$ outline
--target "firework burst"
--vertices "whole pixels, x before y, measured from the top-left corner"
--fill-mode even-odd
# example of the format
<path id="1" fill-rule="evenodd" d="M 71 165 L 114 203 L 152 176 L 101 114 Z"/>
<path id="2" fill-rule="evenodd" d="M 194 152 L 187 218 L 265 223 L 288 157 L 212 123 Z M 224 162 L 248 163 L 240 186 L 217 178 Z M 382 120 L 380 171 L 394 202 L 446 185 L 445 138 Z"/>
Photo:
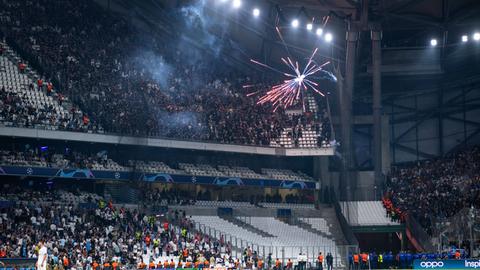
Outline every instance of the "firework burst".
<path id="1" fill-rule="evenodd" d="M 292 61 L 290 57 L 281 58 L 281 61 L 291 70 L 288 73 L 282 72 L 267 65 L 252 59 L 249 61 L 282 74 L 288 78 L 282 83 L 274 86 L 262 96 L 258 99 L 257 104 L 262 104 L 271 103 L 275 112 L 279 107 L 287 108 L 291 106 L 300 98 L 303 100 L 303 92 L 308 91 L 309 89 L 323 96 L 325 96 L 323 92 L 319 89 L 319 85 L 313 79 L 313 75 L 320 72 L 327 72 L 322 69 L 331 62 L 328 61 L 320 65 L 316 64 L 313 60 L 318 49 L 315 49 L 313 52 L 304 68 L 300 69 L 298 61 Z M 247 96 L 251 96 L 261 93 L 257 91 L 247 94 Z M 252 85 L 245 85 L 244 88 L 254 87 Z M 303 102 L 301 103 L 305 106 Z"/>

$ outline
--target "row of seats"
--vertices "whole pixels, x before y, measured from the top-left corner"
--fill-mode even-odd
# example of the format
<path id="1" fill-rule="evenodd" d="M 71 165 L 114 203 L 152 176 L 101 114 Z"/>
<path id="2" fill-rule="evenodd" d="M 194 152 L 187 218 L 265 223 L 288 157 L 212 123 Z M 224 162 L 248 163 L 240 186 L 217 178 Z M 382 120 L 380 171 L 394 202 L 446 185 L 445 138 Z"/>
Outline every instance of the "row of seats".
<path id="1" fill-rule="evenodd" d="M 263 202 L 265 203 L 260 203 L 261 206 L 265 208 L 285 209 L 315 209 L 315 206 L 312 204 L 299 204 L 281 203 L 271 203 Z"/>
<path id="2" fill-rule="evenodd" d="M 196 165 L 187 163 L 179 163 L 180 170 L 174 169 L 162 162 L 156 161 L 139 161 L 129 160 L 127 163 L 128 166 L 121 166 L 110 158 L 101 163 L 94 159 L 87 161 L 89 168 L 94 170 L 113 171 L 129 171 L 133 169 L 148 173 L 188 174 L 198 176 L 233 177 L 252 179 L 263 179 L 267 178 L 272 179 L 298 181 L 296 180 L 309 181 L 314 181 L 311 177 L 301 172 L 296 173 L 290 170 L 284 169 L 271 169 L 265 168 L 261 169 L 261 175 L 246 167 L 238 167 L 218 166 L 218 170 L 213 166 L 205 164 Z M 52 158 L 51 164 L 49 164 L 43 159 L 39 157 L 33 157 L 26 162 L 23 155 L 16 155 L 6 151 L 0 151 L 0 161 L 4 165 L 33 166 L 36 167 L 54 167 L 63 168 L 69 165 L 70 161 L 66 159 L 63 155 L 58 154 L 54 154 Z"/>
<path id="3" fill-rule="evenodd" d="M 64 168 L 69 166 L 70 161 L 62 155 L 58 154 L 54 154 L 52 157 L 52 161 L 49 164 L 43 157 L 33 156 L 26 160 L 24 155 L 17 153 L 12 154 L 8 151 L 0 150 L 0 164 L 3 165 L 24 166 L 35 167 L 51 167 Z M 110 171 L 129 171 L 130 168 L 121 166 L 117 163 L 111 159 L 106 159 L 106 161 L 101 163 L 96 160 L 88 160 L 88 167 L 93 170 Z"/>
<path id="4" fill-rule="evenodd" d="M 246 167 L 241 167 L 235 166 L 231 167 L 227 166 L 218 166 L 219 170 L 223 172 L 225 174 L 224 175 L 232 177 L 249 178 L 256 179 L 265 178 L 265 176 L 257 173 L 250 169 Z"/>
<path id="5" fill-rule="evenodd" d="M 198 176 L 230 177 L 235 177 L 251 179 L 263 179 L 268 178 L 280 180 L 289 180 L 294 181 L 298 180 L 305 181 L 314 181 L 314 179 L 302 172 L 294 172 L 290 170 L 282 169 L 262 169 L 260 174 L 247 167 L 232 166 L 232 167 L 220 165 L 216 167 L 208 164 L 201 164 L 179 163 L 178 165 L 179 169 L 174 169 L 162 162 L 156 161 L 140 161 L 128 160 L 128 166 L 133 167 L 137 170 L 148 173 L 158 173 L 181 174 L 186 174 Z"/>
<path id="6" fill-rule="evenodd" d="M 43 90 L 39 90 L 37 86 L 37 80 L 41 78 L 36 72 L 27 67 L 24 73 L 21 73 L 16 63 L 24 61 L 4 42 L 0 42 L 0 46 L 4 48 L 4 54 L 0 56 L 0 89 L 4 89 L 8 93 L 19 97 L 21 101 L 17 106 L 22 108 L 27 106 L 32 107 L 36 110 L 35 113 L 28 115 L 10 115 L 10 119 L 0 119 L 7 126 L 25 126 L 24 119 L 33 122 L 34 119 L 36 127 L 46 129 L 57 130 L 61 123 L 68 122 L 74 118 L 72 113 L 64 106 L 59 103 L 58 99 L 59 95 L 53 90 L 50 96 Z M 84 114 L 77 108 L 74 114 L 82 116 Z M 44 115 L 43 120 L 37 119 L 41 111 Z M 62 102 L 68 102 L 68 98 L 62 96 Z M 42 78 L 45 83 L 46 85 L 46 80 Z M 30 85 L 34 86 L 31 89 Z"/>
<path id="7" fill-rule="evenodd" d="M 284 169 L 272 169 L 264 168 L 261 170 L 263 175 L 264 174 L 269 176 L 275 179 L 286 180 L 309 180 L 313 181 L 313 179 L 305 174 L 300 172 L 296 173 L 290 170 Z"/>
<path id="8" fill-rule="evenodd" d="M 106 162 L 104 162 L 100 163 L 95 160 L 93 161 L 91 169 L 93 170 L 110 171 L 130 171 L 130 168 L 121 166 L 117 163 L 111 159 L 107 159 Z"/>
<path id="9" fill-rule="evenodd" d="M 25 166 L 29 166 L 46 167 L 48 165 L 46 161 L 40 158 L 36 157 L 32 158 L 32 160 L 25 160 L 24 156 L 22 155 L 18 155 L 12 154 L 8 151 L 0 150 L 0 164 L 3 165 Z"/>
<path id="10" fill-rule="evenodd" d="M 89 168 L 93 170 L 110 171 L 129 171 L 133 168 L 146 173 L 189 174 L 199 176 L 237 177 L 244 178 L 255 179 L 268 178 L 280 180 L 291 180 L 314 181 L 311 177 L 301 172 L 294 173 L 292 170 L 270 169 L 262 169 L 262 174 L 258 174 L 249 168 L 243 167 L 238 167 L 218 166 L 218 170 L 209 165 L 200 165 L 196 166 L 188 163 L 179 163 L 180 170 L 174 169 L 162 162 L 154 161 L 139 161 L 129 160 L 126 167 L 120 165 L 111 159 L 107 159 L 106 162 L 99 163 L 97 160 L 88 160 Z M 43 167 L 51 167 L 62 168 L 67 167 L 71 162 L 62 155 L 58 154 L 53 155 L 51 163 L 47 163 L 44 159 L 37 157 L 33 157 L 27 161 L 23 155 L 15 155 L 11 154 L 7 151 L 0 151 L 0 164 L 5 165 Z M 264 207 L 270 207 L 268 205 Z"/>
<path id="11" fill-rule="evenodd" d="M 291 135 L 293 131 L 292 128 L 285 128 L 281 133 L 279 138 L 270 142 L 270 147 L 277 147 L 292 148 L 296 147 L 303 148 L 318 148 L 318 139 L 320 134 L 310 128 L 304 129 L 302 131 L 302 136 L 298 138 L 298 146 L 295 145 L 295 142 Z M 326 140 L 321 140 L 321 147 L 325 148 L 327 147 L 331 147 L 331 144 Z"/>
<path id="12" fill-rule="evenodd" d="M 326 234 L 327 235 L 331 235 L 329 223 L 328 225 L 326 220 L 322 218 L 299 218 L 299 220 L 310 225 L 313 229 L 320 231 Z"/>
<path id="13" fill-rule="evenodd" d="M 217 216 L 192 216 L 191 218 L 195 223 L 197 229 L 205 229 L 205 233 L 209 234 L 213 237 L 218 238 L 221 234 L 227 241 L 231 241 L 233 246 L 239 249 L 243 249 L 249 246 L 260 253 L 259 255 L 266 257 L 270 252 L 274 256 L 289 258 L 295 260 L 300 252 L 306 254 L 309 262 L 314 262 L 319 252 L 331 252 L 337 265 L 341 264 L 341 257 L 336 243 L 332 240 L 321 235 L 313 233 L 296 226 L 290 225 L 273 217 L 251 217 L 240 220 L 262 231 L 267 232 L 274 237 L 266 237 L 262 236 L 221 218 Z M 215 228 L 211 231 L 207 228 Z"/>
<path id="14" fill-rule="evenodd" d="M 199 207 L 203 207 L 214 208 L 221 207 L 240 208 L 253 208 L 256 206 L 248 202 L 244 202 L 226 201 L 206 201 L 198 200 L 200 201 L 196 201 L 195 206 Z"/>
<path id="15" fill-rule="evenodd" d="M 59 190 L 50 196 L 42 196 L 41 192 L 10 194 L 4 195 L 0 195 L 0 201 L 21 201 L 25 202 L 39 204 L 37 205 L 51 204 L 53 199 L 57 203 L 59 202 L 63 204 L 74 204 L 92 202 L 104 199 L 96 193 L 81 192 L 76 194 L 63 190 Z"/>
<path id="16" fill-rule="evenodd" d="M 128 166 L 136 169 L 137 170 L 147 173 L 158 173 L 177 174 L 185 174 L 185 171 L 181 170 L 178 170 L 174 169 L 162 162 L 156 161 L 146 161 L 128 160 L 127 165 L 128 163 Z"/>
<path id="17" fill-rule="evenodd" d="M 182 171 L 183 170 L 189 174 L 195 175 L 198 176 L 208 176 L 209 174 L 208 172 L 192 164 L 186 163 L 179 163 L 179 167 Z"/>
<path id="18" fill-rule="evenodd" d="M 383 206 L 381 201 L 350 201 L 346 202 L 340 202 L 341 209 L 343 214 L 351 226 L 362 226 L 381 225 L 385 226 L 392 225 L 399 225 L 399 223 L 391 220 L 386 214 L 385 208 Z"/>

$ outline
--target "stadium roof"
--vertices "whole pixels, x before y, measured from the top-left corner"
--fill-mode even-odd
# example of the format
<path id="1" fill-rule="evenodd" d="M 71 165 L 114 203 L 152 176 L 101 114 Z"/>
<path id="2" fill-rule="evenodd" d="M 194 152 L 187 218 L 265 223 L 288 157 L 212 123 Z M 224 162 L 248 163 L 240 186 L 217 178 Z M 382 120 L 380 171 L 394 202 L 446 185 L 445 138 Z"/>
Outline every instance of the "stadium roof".
<path id="1" fill-rule="evenodd" d="M 431 39 L 437 39 L 439 51 L 437 64 L 442 71 L 448 69 L 461 72 L 456 66 L 466 66 L 464 60 L 458 61 L 460 55 L 468 61 L 472 52 L 459 51 L 454 47 L 460 43 L 462 35 L 470 35 L 476 31 L 480 31 L 480 3 L 476 0 L 294 0 L 258 0 L 254 1 L 242 0 L 241 8 L 233 9 L 229 1 L 215 0 L 164 1 L 144 0 L 131 2 L 126 0 L 111 0 L 124 3 L 128 8 L 145 17 L 149 16 L 152 22 L 166 21 L 163 13 L 154 11 L 163 8 L 167 13 L 172 10 L 185 7 L 202 8 L 201 17 L 208 26 L 208 31 L 229 44 L 223 48 L 223 55 L 238 66 L 253 67 L 248 61 L 252 58 L 274 65 L 281 63 L 279 59 L 287 54 L 285 47 L 275 30 L 275 26 L 279 26 L 288 47 L 288 53 L 299 59 L 309 56 L 314 48 L 319 48 L 317 55 L 326 59 L 333 59 L 339 63 L 343 63 L 345 56 L 345 33 L 349 25 L 363 31 L 360 36 L 360 41 L 357 49 L 359 58 L 357 70 L 360 78 L 369 78 L 368 67 L 370 60 L 370 36 L 369 32 L 372 22 L 380 23 L 383 33 L 383 49 L 392 48 L 398 51 L 409 50 L 428 51 Z M 315 27 L 320 27 L 327 16 L 328 20 L 324 32 L 331 32 L 333 36 L 333 44 L 326 44 L 313 33 L 305 30 L 305 25 L 313 20 Z M 291 25 L 292 19 L 299 19 L 300 23 L 298 29 L 292 29 Z M 260 9 L 261 15 L 255 19 L 251 12 L 254 7 Z M 440 74 L 436 71 L 432 73 L 424 72 L 419 74 Z M 450 61 L 458 64 L 450 66 Z"/>

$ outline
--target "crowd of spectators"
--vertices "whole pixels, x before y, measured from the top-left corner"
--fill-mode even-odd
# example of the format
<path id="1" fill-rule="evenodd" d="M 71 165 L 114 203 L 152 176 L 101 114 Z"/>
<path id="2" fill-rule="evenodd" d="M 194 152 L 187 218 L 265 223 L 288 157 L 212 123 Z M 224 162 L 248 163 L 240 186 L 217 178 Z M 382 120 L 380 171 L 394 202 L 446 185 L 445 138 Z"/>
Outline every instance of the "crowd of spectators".
<path id="1" fill-rule="evenodd" d="M 54 126 L 61 130 L 82 131 L 88 131 L 86 120 L 88 119 L 88 117 L 74 108 L 71 109 L 69 114 L 64 114 L 58 113 L 53 105 L 35 106 L 37 105 L 27 102 L 26 93 L 20 93 L 9 91 L 3 85 L 0 89 L 0 121 L 14 123 L 19 126 L 26 127 L 34 127 L 39 125 L 48 126 Z M 62 99 L 61 95 L 57 95 L 56 99 Z"/>
<path id="2" fill-rule="evenodd" d="M 101 151 L 96 153 L 90 154 L 76 150 L 73 150 L 67 147 L 58 152 L 54 147 L 44 146 L 34 146 L 27 144 L 22 149 L 8 150 L 0 149 L 0 164 L 3 165 L 31 166 L 61 168 L 90 169 L 105 169 L 118 170 L 123 168 L 112 160 L 108 158 L 108 151 Z"/>
<path id="3" fill-rule="evenodd" d="M 127 159 L 130 155 L 118 154 L 124 150 L 111 149 L 107 150 L 101 148 L 91 149 L 83 146 L 56 144 L 28 143 L 23 144 L 7 143 L 0 146 L 0 166 L 43 167 L 58 169 L 87 169 L 97 171 L 124 172 L 155 174 L 162 173 L 173 175 L 208 176 L 213 177 L 238 177 L 242 179 L 269 179 L 281 181 L 312 181 L 311 177 L 301 171 L 294 172 L 286 168 L 282 169 L 262 168 L 258 173 L 247 167 L 231 167 L 239 169 L 253 173 L 240 175 L 229 172 L 230 167 L 220 165 L 213 161 L 207 164 L 201 164 L 199 160 L 192 160 L 197 164 L 185 163 L 181 162 L 175 155 L 162 159 L 162 162 L 153 160 L 146 161 L 153 167 L 146 167 L 144 161 L 136 161 Z M 238 201 L 249 201 L 254 202 L 259 200 L 251 194 L 238 194 Z M 311 201 L 311 198 L 292 197 L 287 197 L 288 202 L 299 202 L 308 200 Z M 188 166 L 198 168 L 194 166 L 212 169 L 210 171 L 206 170 L 199 174 L 198 171 L 188 170 Z M 210 197 L 210 193 L 204 194 L 198 193 L 198 199 L 205 197 Z M 226 171 L 219 171 L 220 168 Z M 251 176 L 255 174 L 257 177 Z"/>
<path id="4" fill-rule="evenodd" d="M 200 198 L 195 198 L 190 194 L 184 190 L 172 188 L 168 189 L 153 189 L 146 187 L 143 190 L 144 192 L 142 196 L 145 207 L 149 207 L 158 208 L 159 206 L 178 205 L 191 205 L 195 203 L 195 200 Z"/>
<path id="5" fill-rule="evenodd" d="M 392 168 L 389 183 L 388 191 L 384 200 L 384 205 L 388 204 L 390 209 L 391 214 L 395 217 L 405 212 L 412 214 L 431 235 L 436 221 L 441 221 L 454 215 L 465 208 L 480 208 L 480 147 L 476 146 L 455 153 L 445 157 Z"/>
<path id="6" fill-rule="evenodd" d="M 85 1 L 66 0 L 61 2 L 50 0 L 33 1 L 29 0 L 13 1 L 2 0 L 0 13 L 1 31 L 13 48 L 43 75 L 47 81 L 53 81 L 58 92 L 66 96 L 84 112 L 89 121 L 70 123 L 77 126 L 69 129 L 97 131 L 100 126 L 107 132 L 124 134 L 168 137 L 185 139 L 217 141 L 227 143 L 266 145 L 278 137 L 283 129 L 289 127 L 295 130 L 291 137 L 298 136 L 302 129 L 310 128 L 320 132 L 319 142 L 329 141 L 330 125 L 328 114 L 322 107 L 313 115 L 307 111 L 300 119 L 294 119 L 283 110 L 273 113 L 271 106 L 257 106 L 254 97 L 247 97 L 242 85 L 247 84 L 256 85 L 251 91 L 266 89 L 265 81 L 250 75 L 242 75 L 223 63 L 221 59 L 197 57 L 206 53 L 195 50 L 180 50 L 175 47 L 175 42 L 163 42 L 164 38 L 137 28 L 117 15 L 100 7 L 91 0 Z"/>
<path id="7" fill-rule="evenodd" d="M 69 203 L 61 200 L 57 191 L 16 191 L 9 187 L 3 187 L 0 193 L 3 202 L 11 202 L 10 206 L 4 203 L 0 209 L 0 258 L 28 258 L 37 257 L 40 242 L 47 247 L 48 255 L 47 264 L 53 269 L 111 269 L 160 268 L 173 268 L 179 266 L 190 268 L 208 264 L 224 266 L 234 262 L 231 256 L 231 245 L 222 239 L 212 239 L 198 231 L 194 231 L 191 222 L 182 211 L 170 211 L 162 215 L 146 213 L 141 210 L 124 208 L 102 200 L 90 200 L 90 207 Z M 12 198 L 22 198 L 14 202 Z"/>
<path id="8" fill-rule="evenodd" d="M 194 205 L 198 201 L 226 201 L 224 200 L 218 200 L 212 196 L 212 194 L 209 189 L 202 191 L 201 190 L 195 195 L 183 189 L 171 188 L 167 188 L 161 189 L 157 188 L 153 189 L 145 186 L 144 191 L 142 196 L 144 204 L 154 207 L 173 205 Z M 279 203 L 302 204 L 309 204 L 313 203 L 313 198 L 310 196 L 305 196 L 297 194 L 288 194 L 283 197 L 278 193 L 274 195 L 265 194 L 267 195 L 236 196 L 231 198 L 231 201 L 236 202 L 248 202 L 254 205 L 259 206 L 260 203 Z"/>

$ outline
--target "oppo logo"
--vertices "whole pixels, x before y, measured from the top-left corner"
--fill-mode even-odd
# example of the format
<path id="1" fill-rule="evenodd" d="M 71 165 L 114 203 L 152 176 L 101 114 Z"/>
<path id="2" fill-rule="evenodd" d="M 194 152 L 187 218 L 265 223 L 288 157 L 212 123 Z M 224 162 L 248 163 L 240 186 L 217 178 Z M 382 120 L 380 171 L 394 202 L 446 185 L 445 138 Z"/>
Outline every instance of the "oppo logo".
<path id="1" fill-rule="evenodd" d="M 420 265 L 423 268 L 442 268 L 444 266 L 444 262 L 440 261 L 423 261 L 425 262 L 421 262 Z"/>

